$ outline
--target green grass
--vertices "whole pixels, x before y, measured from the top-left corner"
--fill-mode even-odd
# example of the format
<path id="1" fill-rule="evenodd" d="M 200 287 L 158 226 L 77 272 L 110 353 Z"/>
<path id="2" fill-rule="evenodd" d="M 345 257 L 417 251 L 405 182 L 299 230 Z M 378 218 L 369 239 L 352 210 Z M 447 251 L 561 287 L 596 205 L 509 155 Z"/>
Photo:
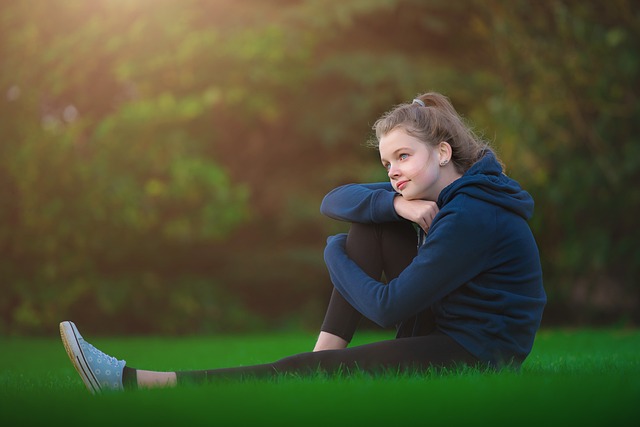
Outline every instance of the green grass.
<path id="1" fill-rule="evenodd" d="M 272 425 L 337 425 L 389 426 L 420 425 L 439 426 L 604 425 L 608 426 L 637 425 L 640 415 L 640 330 L 545 330 L 539 334 L 533 351 L 520 372 L 485 372 L 470 369 L 443 375 L 436 373 L 328 378 L 320 375 L 304 378 L 284 378 L 223 383 L 91 396 L 86 390 L 71 365 L 59 339 L 0 338 L 0 424 L 4 426 L 48 425 L 213 425 L 217 426 Z M 314 336 L 302 333 L 249 336 L 179 338 L 93 338 L 89 331 L 83 331 L 87 339 L 106 352 L 127 360 L 130 366 L 156 370 L 201 369 L 266 362 L 311 348 Z M 355 344 L 389 337 L 370 333 L 361 335 Z"/>

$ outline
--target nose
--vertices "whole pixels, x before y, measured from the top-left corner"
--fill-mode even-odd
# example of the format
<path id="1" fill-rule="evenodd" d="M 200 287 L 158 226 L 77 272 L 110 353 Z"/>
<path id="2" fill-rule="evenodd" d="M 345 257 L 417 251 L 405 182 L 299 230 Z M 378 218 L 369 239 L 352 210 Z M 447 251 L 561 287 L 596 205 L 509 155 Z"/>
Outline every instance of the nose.
<path id="1" fill-rule="evenodd" d="M 392 178 L 398 176 L 398 172 L 397 168 L 392 165 L 389 165 L 388 170 L 388 174 L 389 178 Z"/>

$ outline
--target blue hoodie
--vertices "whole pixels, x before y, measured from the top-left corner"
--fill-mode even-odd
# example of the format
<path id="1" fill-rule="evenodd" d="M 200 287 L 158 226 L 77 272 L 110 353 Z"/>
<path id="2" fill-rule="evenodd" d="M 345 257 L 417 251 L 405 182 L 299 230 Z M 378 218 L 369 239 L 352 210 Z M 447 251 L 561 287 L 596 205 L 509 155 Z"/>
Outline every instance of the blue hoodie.
<path id="1" fill-rule="evenodd" d="M 503 174 L 501 166 L 490 150 L 463 175 L 441 191 L 437 202 L 439 210 L 413 261 L 401 274 L 386 285 L 368 276 L 345 253 L 346 234 L 328 237 L 324 258 L 333 284 L 349 303 L 364 315 L 383 327 L 392 326 L 431 307 L 439 330 L 451 337 L 482 361 L 498 366 L 504 363 L 523 361 L 530 352 L 546 301 L 538 248 L 527 222 L 533 214 L 534 200 L 517 182 Z M 397 195 L 389 183 L 368 184 L 351 184 L 336 188 L 324 198 L 321 208 L 323 214 L 338 220 L 363 223 L 380 223 L 405 220 L 396 214 L 392 201 Z"/>

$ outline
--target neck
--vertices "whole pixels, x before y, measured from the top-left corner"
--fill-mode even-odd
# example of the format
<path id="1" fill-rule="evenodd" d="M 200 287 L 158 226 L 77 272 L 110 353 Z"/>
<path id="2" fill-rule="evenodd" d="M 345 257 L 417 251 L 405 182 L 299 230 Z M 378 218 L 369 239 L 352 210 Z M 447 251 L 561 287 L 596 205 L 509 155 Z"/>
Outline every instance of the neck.
<path id="1" fill-rule="evenodd" d="M 435 200 L 437 200 L 442 190 L 458 179 L 462 177 L 462 174 L 458 173 L 453 165 L 454 164 L 449 163 L 441 168 L 439 183 L 437 191 L 438 193 Z"/>

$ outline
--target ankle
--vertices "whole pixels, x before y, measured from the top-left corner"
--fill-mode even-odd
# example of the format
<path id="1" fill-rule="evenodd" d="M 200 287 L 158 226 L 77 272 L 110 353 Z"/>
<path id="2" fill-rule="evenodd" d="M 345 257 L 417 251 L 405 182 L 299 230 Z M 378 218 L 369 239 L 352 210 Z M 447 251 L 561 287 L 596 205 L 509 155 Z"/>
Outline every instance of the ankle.
<path id="1" fill-rule="evenodd" d="M 319 351 L 330 350 L 343 349 L 348 346 L 348 342 L 342 338 L 336 335 L 323 331 L 321 331 L 318 337 L 317 341 L 313 350 L 314 352 Z"/>
<path id="2" fill-rule="evenodd" d="M 177 382 L 177 377 L 175 372 L 162 372 L 154 371 L 136 370 L 137 382 L 137 388 L 152 388 L 171 387 L 176 386 Z"/>

